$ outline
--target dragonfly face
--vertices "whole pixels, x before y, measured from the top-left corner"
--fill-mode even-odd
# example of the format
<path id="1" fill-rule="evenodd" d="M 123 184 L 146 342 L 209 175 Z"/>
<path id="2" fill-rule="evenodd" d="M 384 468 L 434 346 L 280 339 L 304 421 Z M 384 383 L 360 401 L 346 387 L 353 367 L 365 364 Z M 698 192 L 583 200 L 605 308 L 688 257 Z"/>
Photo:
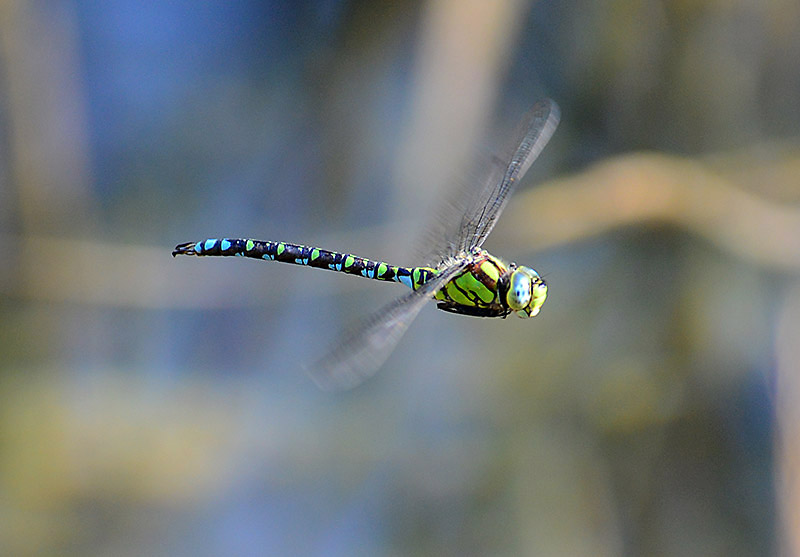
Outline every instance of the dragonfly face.
<path id="1" fill-rule="evenodd" d="M 523 318 L 536 316 L 539 312 L 547 297 L 547 285 L 534 269 L 520 265 L 512 271 L 509 280 L 509 287 L 506 293 L 506 303 L 510 309 L 514 310 L 518 316 Z"/>

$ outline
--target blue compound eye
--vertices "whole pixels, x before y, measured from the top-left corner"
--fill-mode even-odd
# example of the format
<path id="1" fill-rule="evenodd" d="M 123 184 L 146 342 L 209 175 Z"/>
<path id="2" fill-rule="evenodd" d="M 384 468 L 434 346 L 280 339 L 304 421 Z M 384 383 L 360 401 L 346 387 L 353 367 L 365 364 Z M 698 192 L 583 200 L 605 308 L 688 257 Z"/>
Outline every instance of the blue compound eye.
<path id="1" fill-rule="evenodd" d="M 521 269 L 513 270 L 510 280 L 509 289 L 506 298 L 507 306 L 515 311 L 522 310 L 529 305 L 531 298 L 531 277 Z"/>
<path id="2" fill-rule="evenodd" d="M 509 289 L 506 295 L 506 303 L 509 308 L 517 313 L 520 318 L 535 317 L 539 312 L 547 297 L 547 286 L 545 282 L 536 271 L 528 267 L 520 266 L 513 271 L 509 280 Z"/>

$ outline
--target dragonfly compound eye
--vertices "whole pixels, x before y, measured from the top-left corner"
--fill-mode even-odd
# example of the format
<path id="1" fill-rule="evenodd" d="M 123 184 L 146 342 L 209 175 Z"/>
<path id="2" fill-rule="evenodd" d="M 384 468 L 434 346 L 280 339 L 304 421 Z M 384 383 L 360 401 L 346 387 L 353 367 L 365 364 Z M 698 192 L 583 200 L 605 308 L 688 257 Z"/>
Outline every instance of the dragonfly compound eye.
<path id="1" fill-rule="evenodd" d="M 531 300 L 531 292 L 532 284 L 531 277 L 521 267 L 512 272 L 509 283 L 509 288 L 506 296 L 506 300 L 508 307 L 515 311 L 523 310 L 527 307 Z"/>
<path id="2" fill-rule="evenodd" d="M 512 272 L 509 282 L 509 289 L 506 295 L 506 302 L 509 308 L 515 311 L 519 317 L 532 317 L 538 314 L 547 297 L 547 285 L 535 270 L 524 266 L 520 266 Z"/>

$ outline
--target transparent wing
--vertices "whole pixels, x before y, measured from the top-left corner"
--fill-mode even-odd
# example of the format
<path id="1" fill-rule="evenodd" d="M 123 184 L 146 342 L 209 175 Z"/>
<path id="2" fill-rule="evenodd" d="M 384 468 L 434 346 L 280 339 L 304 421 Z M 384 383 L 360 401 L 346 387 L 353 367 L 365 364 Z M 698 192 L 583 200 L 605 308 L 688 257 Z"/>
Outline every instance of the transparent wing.
<path id="1" fill-rule="evenodd" d="M 499 172 L 492 172 L 490 180 L 463 216 L 459 233 L 459 248 L 465 250 L 482 245 L 508 202 L 509 196 L 548 142 L 555 130 L 560 118 L 560 112 L 555 102 L 547 98 L 536 103 L 524 117 L 515 135 L 516 150 L 508 160 L 498 160 L 495 168 L 505 168 L 501 176 Z"/>
<path id="2" fill-rule="evenodd" d="M 417 290 L 412 291 L 380 309 L 346 337 L 338 345 L 309 368 L 309 373 L 320 388 L 324 390 L 344 390 L 354 387 L 369 377 L 384 363 L 419 312 L 441 287 L 466 266 L 467 261 L 459 261 L 444 270 Z"/>
<path id="3" fill-rule="evenodd" d="M 560 112 L 555 102 L 547 98 L 536 103 L 523 118 L 508 143 L 508 150 L 503 154 L 493 157 L 488 167 L 481 170 L 481 187 L 471 195 L 467 194 L 446 207 L 439 222 L 428 239 L 430 249 L 426 251 L 427 261 L 455 256 L 474 247 L 481 247 L 506 205 L 511 193 L 548 142 L 559 123 Z"/>
<path id="4" fill-rule="evenodd" d="M 484 169 L 486 179 L 481 181 L 483 185 L 476 194 L 457 201 L 450 208 L 450 218 L 443 218 L 430 239 L 434 260 L 428 259 L 433 264 L 449 259 L 452 263 L 418 290 L 397 299 L 374 314 L 308 370 L 316 383 L 325 390 L 340 390 L 354 387 L 373 374 L 386 360 L 421 309 L 441 287 L 467 265 L 466 260 L 453 260 L 460 253 L 482 245 L 494 226 L 518 181 L 522 178 L 550 139 L 559 121 L 559 110 L 555 102 L 546 99 L 536 103 L 525 116 L 512 137 L 511 148 L 506 155 L 494 157 L 488 169 Z"/>

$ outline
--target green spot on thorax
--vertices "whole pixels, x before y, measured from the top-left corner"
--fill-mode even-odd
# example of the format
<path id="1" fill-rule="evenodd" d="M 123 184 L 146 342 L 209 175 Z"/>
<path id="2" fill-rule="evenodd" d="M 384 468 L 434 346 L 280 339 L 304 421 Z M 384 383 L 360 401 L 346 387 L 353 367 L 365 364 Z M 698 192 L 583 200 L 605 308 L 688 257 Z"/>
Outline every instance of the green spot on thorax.
<path id="1" fill-rule="evenodd" d="M 473 306 L 474 304 L 470 299 L 465 296 L 462 292 L 456 285 L 455 281 L 452 281 L 446 285 L 444 289 L 446 293 L 449 298 L 456 303 L 463 305 L 469 306 Z"/>
<path id="2" fill-rule="evenodd" d="M 480 265 L 480 269 L 491 279 L 495 282 L 499 280 L 499 270 L 496 265 L 489 261 L 485 261 Z"/>
<path id="3" fill-rule="evenodd" d="M 253 250 L 255 245 L 253 241 L 251 240 L 247 240 L 246 245 L 246 251 L 251 251 Z"/>
<path id="4" fill-rule="evenodd" d="M 466 273 L 456 279 L 457 284 L 463 289 L 477 297 L 482 301 L 488 303 L 494 299 L 494 293 L 486 285 L 481 282 L 471 273 Z"/>
<path id="5" fill-rule="evenodd" d="M 278 243 L 276 251 L 277 255 L 281 255 L 285 250 L 286 248 L 284 243 L 283 242 L 279 242 L 281 243 Z"/>

